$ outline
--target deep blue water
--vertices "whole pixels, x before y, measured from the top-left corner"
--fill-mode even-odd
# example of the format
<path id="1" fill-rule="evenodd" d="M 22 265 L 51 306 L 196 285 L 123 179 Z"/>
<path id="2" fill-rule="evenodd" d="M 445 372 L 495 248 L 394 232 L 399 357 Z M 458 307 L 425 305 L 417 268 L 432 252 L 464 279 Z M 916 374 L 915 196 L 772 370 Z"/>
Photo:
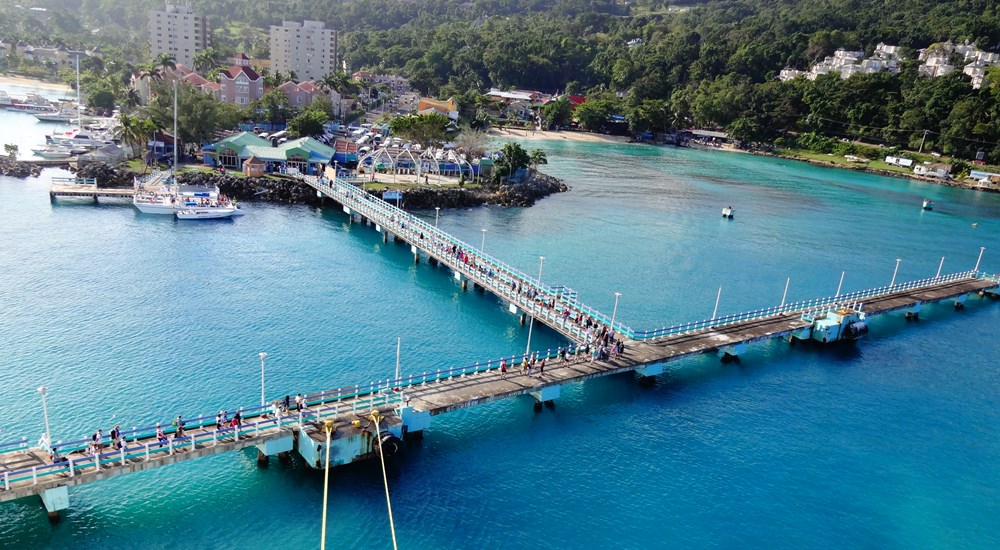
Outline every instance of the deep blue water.
<path id="1" fill-rule="evenodd" d="M 754 547 L 913 547 L 996 548 L 1000 543 L 1000 375 L 996 365 L 1000 303 L 972 299 L 963 313 L 944 305 L 925 309 L 918 324 L 891 316 L 874 320 L 870 337 L 854 346 L 823 348 L 775 342 L 753 345 L 739 364 L 726 366 L 709 356 L 674 363 L 653 388 L 640 388 L 629 375 L 566 386 L 555 408 L 536 413 L 527 397 L 436 417 L 425 439 L 392 465 L 389 480 L 401 548 Z M 36 386 L 45 384 L 55 439 L 76 438 L 117 422 L 127 426 L 254 403 L 259 399 L 259 351 L 266 351 L 269 397 L 383 379 L 394 370 L 396 336 L 403 337 L 402 372 L 429 371 L 522 351 L 528 331 L 493 298 L 460 290 L 444 269 L 413 264 L 407 247 L 383 243 L 371 228 L 350 224 L 339 211 L 251 204 L 248 215 L 234 221 L 192 224 L 138 214 L 129 204 L 49 203 L 45 176 L 38 181 L 0 180 L 0 441 L 24 435 L 35 441 L 44 428 Z M 844 291 L 886 285 L 900 257 L 898 281 L 933 276 L 943 255 L 947 272 L 971 269 L 984 245 L 983 270 L 1000 271 L 1000 196 L 736 154 L 556 141 L 539 143 L 551 161 L 544 171 L 566 179 L 573 191 L 544 199 L 532 208 L 442 211 L 439 225 L 478 246 L 486 227 L 485 250 L 532 274 L 545 255 L 543 281 L 573 287 L 584 302 L 611 312 L 615 290 L 622 293 L 617 317 L 638 329 L 709 317 L 721 285 L 720 314 L 777 304 L 790 276 L 789 300 L 832 295 L 844 270 Z M 319 537 L 322 477 L 311 470 L 277 464 L 260 470 L 249 450 L 71 489 L 71 511 L 53 528 L 36 498 L 0 505 L 0 547 L 78 547 L 104 543 L 143 547 L 231 548 L 316 547 Z M 391 547 L 380 471 L 373 463 L 333 471 L 329 541 L 339 547 Z M 560 345 L 558 337 L 543 328 L 532 335 L 533 348 Z M 719 210 L 734 205 L 737 219 L 722 221 Z M 920 211 L 922 196 L 935 200 L 935 212 Z"/>

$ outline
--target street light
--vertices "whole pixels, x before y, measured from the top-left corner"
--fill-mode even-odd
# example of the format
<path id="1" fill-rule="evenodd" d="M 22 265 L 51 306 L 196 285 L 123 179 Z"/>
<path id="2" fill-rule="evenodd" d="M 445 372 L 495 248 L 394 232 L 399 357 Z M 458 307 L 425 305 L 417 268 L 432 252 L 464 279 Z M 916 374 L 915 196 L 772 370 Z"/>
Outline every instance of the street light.
<path id="1" fill-rule="evenodd" d="M 898 258 L 897 257 L 895 267 L 891 282 L 890 283 L 890 288 L 894 285 L 899 265 L 902 259 Z"/>
<path id="2" fill-rule="evenodd" d="M 535 304 L 532 304 L 532 313 L 529 324 L 529 331 L 528 335 L 525 356 L 530 352 L 530 345 L 533 327 L 534 315 L 533 310 Z M 544 260 L 544 256 L 540 256 L 539 275 L 538 274 L 537 284 L 540 288 L 541 284 L 541 278 Z"/>
<path id="3" fill-rule="evenodd" d="M 435 207 L 436 212 L 435 217 L 435 227 L 437 227 L 439 218 L 440 207 Z"/>
<path id="4" fill-rule="evenodd" d="M 36 390 L 41 394 L 42 398 L 43 413 L 45 425 L 45 431 L 46 439 L 51 447 L 51 434 L 49 420 L 47 410 L 47 404 L 46 400 L 47 392 L 47 387 L 41 386 Z"/>
<path id="5" fill-rule="evenodd" d="M 488 229 L 485 228 L 481 229 L 482 233 L 482 239 L 480 251 L 482 253 L 484 253 L 485 239 L 487 230 Z"/>
<path id="6" fill-rule="evenodd" d="M 265 360 L 267 356 L 267 352 L 259 352 L 259 356 L 261 364 L 261 406 L 265 406 Z"/>
<path id="7" fill-rule="evenodd" d="M 614 325 L 619 299 L 622 293 L 618 292 L 614 292 L 615 300 L 612 317 L 611 322 L 611 330 L 614 331 Z"/>
<path id="8" fill-rule="evenodd" d="M 324 472 L 323 510 L 322 524 L 321 529 L 321 550 L 325 550 L 327 515 L 328 492 L 329 462 L 331 440 L 331 436 L 333 429 L 333 421 L 327 420 L 324 424 L 324 430 L 326 434 L 326 458 Z"/>

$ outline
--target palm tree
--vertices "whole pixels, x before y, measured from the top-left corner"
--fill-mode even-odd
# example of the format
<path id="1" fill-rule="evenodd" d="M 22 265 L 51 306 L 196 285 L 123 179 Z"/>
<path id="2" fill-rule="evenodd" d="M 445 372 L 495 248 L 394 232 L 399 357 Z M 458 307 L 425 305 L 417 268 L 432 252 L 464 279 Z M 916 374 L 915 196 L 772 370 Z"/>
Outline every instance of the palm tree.
<path id="1" fill-rule="evenodd" d="M 209 47 L 195 54 L 193 59 L 194 69 L 200 73 L 216 67 L 221 63 L 220 59 L 221 57 L 218 51 L 211 47 Z"/>
<path id="2" fill-rule="evenodd" d="M 164 76 L 167 69 L 176 69 L 176 59 L 173 55 L 166 53 L 160 53 L 154 60 L 152 64 L 154 78 L 161 78 Z"/>
<path id="3" fill-rule="evenodd" d="M 533 170 L 537 170 L 538 166 L 547 164 L 547 157 L 544 151 L 539 149 L 535 149 L 530 153 L 529 158 L 529 165 Z"/>
<path id="4" fill-rule="evenodd" d="M 121 113 L 119 116 L 119 124 L 114 131 L 115 135 L 129 145 L 134 157 L 141 156 L 145 159 L 147 149 L 146 145 L 156 130 L 156 124 L 149 118 Z"/>

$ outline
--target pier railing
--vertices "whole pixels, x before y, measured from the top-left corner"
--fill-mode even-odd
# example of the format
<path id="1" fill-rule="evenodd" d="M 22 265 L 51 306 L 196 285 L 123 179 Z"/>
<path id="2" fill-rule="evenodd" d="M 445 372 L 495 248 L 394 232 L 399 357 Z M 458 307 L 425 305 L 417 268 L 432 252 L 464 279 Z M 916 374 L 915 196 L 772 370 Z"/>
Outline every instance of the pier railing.
<path id="1" fill-rule="evenodd" d="M 0 488 L 8 491 L 15 485 L 30 481 L 32 485 L 44 482 L 53 476 L 66 475 L 70 477 L 102 468 L 125 465 L 128 461 L 141 460 L 147 461 L 177 452 L 215 446 L 228 439 L 237 442 L 243 439 L 259 437 L 287 427 L 303 428 L 306 422 L 316 422 L 347 415 L 365 419 L 372 408 L 396 407 L 404 398 L 402 393 L 388 390 L 373 383 L 370 388 L 352 390 L 342 389 L 306 395 L 307 406 L 301 410 L 274 415 L 271 405 L 242 408 L 237 411 L 248 421 L 237 426 L 227 426 L 209 431 L 195 432 L 215 424 L 215 415 L 206 415 L 182 420 L 184 424 L 183 435 L 177 437 L 177 429 L 174 425 L 163 429 L 165 440 L 156 439 L 158 425 L 121 431 L 126 443 L 122 449 L 114 449 L 114 441 L 99 452 L 80 456 L 72 456 L 87 449 L 92 440 L 88 438 L 75 441 L 59 442 L 52 445 L 60 454 L 56 463 L 3 472 Z M 26 438 L 19 441 L 0 444 L 0 454 L 24 450 L 28 447 Z"/>
<path id="2" fill-rule="evenodd" d="M 582 315 L 632 340 L 646 340 L 739 323 L 799 311 L 805 312 L 842 305 L 859 304 L 872 297 L 983 275 L 971 270 L 822 298 L 806 300 L 707 319 L 646 330 L 637 330 L 617 320 L 612 328 L 610 318 L 605 314 L 578 301 L 576 293 L 561 286 L 542 285 L 538 280 L 389 203 L 341 179 L 330 180 L 324 177 L 300 176 L 305 182 L 319 191 L 328 193 L 347 207 L 416 244 L 428 239 L 433 246 L 419 245 L 441 262 L 550 325 L 561 329 L 579 342 L 587 342 L 588 334 L 584 326 L 574 321 Z M 450 253 L 450 245 L 474 259 L 473 265 L 466 264 Z M 562 315 L 567 309 L 571 312 L 569 316 Z"/>
<path id="3" fill-rule="evenodd" d="M 783 305 L 742 312 L 700 321 L 685 323 L 657 329 L 626 333 L 632 340 L 646 340 L 723 326 L 795 312 L 809 312 L 815 310 L 825 310 L 843 305 L 855 305 L 861 308 L 865 300 L 898 292 L 902 292 L 954 281 L 987 276 L 971 270 L 951 274 L 928 278 L 821 298 L 799 301 Z"/>
<path id="4" fill-rule="evenodd" d="M 597 310 L 579 302 L 575 292 L 562 286 L 545 285 L 523 272 L 389 203 L 339 178 L 334 180 L 324 177 L 300 175 L 301 180 L 319 191 L 328 194 L 349 208 L 410 241 L 445 264 L 537 317 L 545 317 L 550 323 L 556 323 L 576 339 L 583 340 L 586 336 L 586 329 L 572 321 L 582 314 L 591 318 L 596 324 L 610 325 L 610 318 Z M 452 245 L 473 260 L 471 265 L 461 261 L 449 251 Z M 572 313 L 564 323 L 561 319 L 560 310 L 569 309 Z M 614 329 L 622 333 L 630 329 L 616 322 Z"/>

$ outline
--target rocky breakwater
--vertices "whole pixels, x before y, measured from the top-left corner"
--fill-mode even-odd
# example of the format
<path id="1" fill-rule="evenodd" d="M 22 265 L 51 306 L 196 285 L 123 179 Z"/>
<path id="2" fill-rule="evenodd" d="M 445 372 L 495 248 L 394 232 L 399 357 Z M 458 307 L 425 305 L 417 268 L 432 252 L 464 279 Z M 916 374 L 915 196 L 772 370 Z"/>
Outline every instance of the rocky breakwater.
<path id="1" fill-rule="evenodd" d="M 134 186 L 134 178 L 135 174 L 133 172 L 120 169 L 105 163 L 94 163 L 85 165 L 78 170 L 76 174 L 77 178 L 94 178 L 102 188 L 129 188 Z"/>
<path id="2" fill-rule="evenodd" d="M 317 196 L 316 191 L 307 185 L 291 177 L 243 177 L 204 172 L 184 172 L 179 175 L 179 182 L 198 185 L 217 185 L 221 193 L 241 201 L 260 201 L 287 204 L 301 204 L 316 205 L 320 204 L 320 200 Z"/>
<path id="3" fill-rule="evenodd" d="M 403 197 L 403 206 L 410 209 L 455 208 L 486 205 L 530 207 L 536 200 L 555 193 L 568 191 L 569 187 L 559 179 L 540 173 L 535 173 L 525 181 L 511 184 L 490 184 L 476 189 L 422 187 L 405 190 Z"/>
<path id="4" fill-rule="evenodd" d="M 35 177 L 39 176 L 42 168 L 39 166 L 28 162 L 18 161 L 9 157 L 0 157 L 0 175 L 5 176 L 19 178 Z"/>

